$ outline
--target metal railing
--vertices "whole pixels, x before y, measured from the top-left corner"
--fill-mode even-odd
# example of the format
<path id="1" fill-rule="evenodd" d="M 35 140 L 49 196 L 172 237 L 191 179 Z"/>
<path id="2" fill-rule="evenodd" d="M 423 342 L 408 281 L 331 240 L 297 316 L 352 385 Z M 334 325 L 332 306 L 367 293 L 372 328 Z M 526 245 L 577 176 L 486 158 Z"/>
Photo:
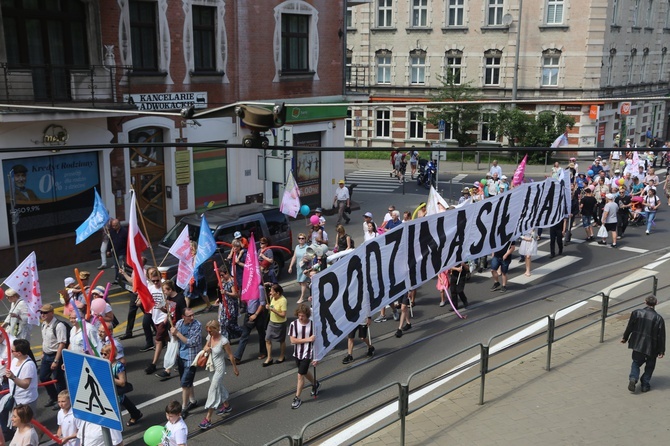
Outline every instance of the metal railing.
<path id="1" fill-rule="evenodd" d="M 74 102 L 95 104 L 96 102 L 105 103 L 123 102 L 123 94 L 131 94 L 131 78 L 132 66 L 115 66 L 93 65 L 81 66 L 44 64 L 44 65 L 0 63 L 0 100 L 7 103 L 21 103 L 44 102 L 52 104 Z"/>
<path id="2" fill-rule="evenodd" d="M 552 346 L 555 342 L 569 337 L 597 323 L 601 324 L 599 343 L 604 342 L 605 324 L 607 318 L 621 313 L 639 305 L 639 300 L 630 305 L 631 300 L 650 294 L 656 294 L 658 283 L 658 277 L 651 275 L 610 288 L 607 293 L 597 293 L 558 310 L 552 314 L 541 317 L 493 335 L 486 344 L 478 343 L 428 365 L 410 374 L 405 382 L 393 382 L 376 389 L 305 424 L 298 435 L 293 436 L 286 434 L 273 440 L 265 445 L 286 444 L 293 446 L 301 446 L 306 443 L 305 434 L 310 427 L 337 414 L 341 415 L 343 410 L 375 397 L 396 386 L 399 394 L 390 401 L 386 401 L 383 405 L 394 404 L 398 405 L 394 416 L 389 416 L 366 431 L 366 438 L 400 420 L 400 435 L 399 442 L 401 446 L 405 444 L 405 426 L 407 416 L 421 409 L 427 405 L 476 380 L 480 379 L 479 405 L 484 404 L 486 378 L 487 374 L 545 347 L 547 348 L 546 372 L 551 369 Z M 437 373 L 433 378 L 410 389 L 410 382 L 420 374 L 433 370 L 473 350 L 480 350 L 475 356 L 451 368 L 445 373 Z M 598 310 L 585 313 L 567 321 L 556 324 L 568 314 L 567 310 L 598 298 L 602 301 Z M 534 330 L 517 341 L 501 346 L 492 344 L 495 339 L 510 333 L 523 333 L 523 329 L 531 326 Z M 637 284 L 633 293 L 614 305 L 610 305 L 610 297 L 615 290 L 629 287 Z M 461 382 L 439 391 L 452 378 L 465 373 L 470 372 L 470 376 L 464 376 Z M 422 389 L 430 389 L 424 395 L 417 397 L 410 409 L 410 395 Z M 339 424 L 339 427 L 361 420 L 358 414 Z M 491 360 L 498 357 L 503 358 L 499 363 L 491 367 Z M 644 282 L 651 282 L 650 290 L 642 286 Z M 559 329 L 566 329 L 566 333 L 556 334 Z M 478 371 L 474 372 L 476 365 L 480 365 Z M 521 352 L 515 351 L 521 347 Z"/>

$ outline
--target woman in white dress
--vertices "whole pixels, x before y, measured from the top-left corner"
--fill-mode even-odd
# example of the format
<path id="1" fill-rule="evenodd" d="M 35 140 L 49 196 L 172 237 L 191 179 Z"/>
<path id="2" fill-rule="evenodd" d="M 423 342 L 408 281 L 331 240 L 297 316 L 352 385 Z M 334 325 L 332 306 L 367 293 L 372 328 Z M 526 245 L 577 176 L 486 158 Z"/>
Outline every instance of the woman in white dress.
<path id="1" fill-rule="evenodd" d="M 519 250 L 520 255 L 524 256 L 526 269 L 525 276 L 530 277 L 531 275 L 531 260 L 532 256 L 537 255 L 537 238 L 534 227 L 521 236 L 521 242 Z"/>

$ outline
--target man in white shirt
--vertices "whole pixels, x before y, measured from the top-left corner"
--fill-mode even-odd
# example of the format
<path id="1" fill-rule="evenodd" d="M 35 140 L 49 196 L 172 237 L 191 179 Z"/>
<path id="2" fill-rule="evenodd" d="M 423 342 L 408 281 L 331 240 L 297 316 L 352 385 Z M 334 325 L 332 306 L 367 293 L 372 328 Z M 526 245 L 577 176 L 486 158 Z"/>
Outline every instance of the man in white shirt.
<path id="1" fill-rule="evenodd" d="M 502 170 L 500 166 L 498 165 L 498 161 L 493 159 L 489 174 L 493 177 L 496 173 L 498 178 L 502 177 Z"/>
<path id="2" fill-rule="evenodd" d="M 333 203 L 333 207 L 338 207 L 338 219 L 336 223 L 337 225 L 341 224 L 343 218 L 347 224 L 350 222 L 350 218 L 345 214 L 345 208 L 350 207 L 350 196 L 348 188 L 344 185 L 345 183 L 343 179 L 338 182 L 338 188 L 336 189 Z"/>

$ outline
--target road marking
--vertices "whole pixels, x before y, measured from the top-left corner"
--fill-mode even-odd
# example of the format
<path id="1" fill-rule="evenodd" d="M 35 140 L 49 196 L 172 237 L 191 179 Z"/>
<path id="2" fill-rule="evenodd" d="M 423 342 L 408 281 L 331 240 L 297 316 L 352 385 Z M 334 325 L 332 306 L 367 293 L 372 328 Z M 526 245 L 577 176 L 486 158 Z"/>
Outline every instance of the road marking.
<path id="1" fill-rule="evenodd" d="M 455 176 L 455 177 L 450 180 L 453 183 L 455 183 L 462 182 L 460 181 L 467 177 L 467 174 L 459 174 Z"/>
<path id="2" fill-rule="evenodd" d="M 541 265 L 533 269 L 531 261 L 531 276 L 529 277 L 523 274 L 508 279 L 508 282 L 523 285 L 527 284 L 548 274 L 556 272 L 559 269 L 567 266 L 575 262 L 582 260 L 580 257 L 566 255 L 562 255 L 546 264 Z M 516 262 L 519 267 L 524 266 L 525 268 L 525 263 Z"/>

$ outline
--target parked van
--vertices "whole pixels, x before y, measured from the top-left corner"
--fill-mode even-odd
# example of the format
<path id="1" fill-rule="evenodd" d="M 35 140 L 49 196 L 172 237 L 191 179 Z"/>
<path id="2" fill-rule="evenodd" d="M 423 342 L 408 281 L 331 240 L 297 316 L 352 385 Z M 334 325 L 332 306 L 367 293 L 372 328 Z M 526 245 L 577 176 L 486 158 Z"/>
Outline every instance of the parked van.
<path id="1" fill-rule="evenodd" d="M 230 251 L 230 244 L 234 238 L 234 234 L 239 231 L 248 241 L 253 233 L 258 251 L 261 237 L 269 239 L 270 245 L 278 247 L 272 249 L 274 261 L 272 267 L 277 279 L 292 257 L 292 235 L 290 226 L 287 216 L 279 211 L 279 207 L 258 203 L 251 203 L 212 210 L 205 213 L 209 227 L 217 243 L 217 251 L 204 265 L 207 283 L 209 288 L 216 288 L 217 280 L 213 270 L 214 260 L 220 268 L 224 263 L 229 269 L 230 266 L 226 259 Z M 160 241 L 158 246 L 154 248 L 154 255 L 163 279 L 175 280 L 178 266 L 178 259 L 171 255 L 167 255 L 168 251 L 184 229 L 188 224 L 190 240 L 197 241 L 200 233 L 201 214 L 192 214 L 182 218 Z M 126 282 L 123 287 L 132 291 L 132 284 Z M 145 250 L 144 256 L 151 259 L 151 254 Z M 149 264 L 154 262 L 149 259 Z"/>

